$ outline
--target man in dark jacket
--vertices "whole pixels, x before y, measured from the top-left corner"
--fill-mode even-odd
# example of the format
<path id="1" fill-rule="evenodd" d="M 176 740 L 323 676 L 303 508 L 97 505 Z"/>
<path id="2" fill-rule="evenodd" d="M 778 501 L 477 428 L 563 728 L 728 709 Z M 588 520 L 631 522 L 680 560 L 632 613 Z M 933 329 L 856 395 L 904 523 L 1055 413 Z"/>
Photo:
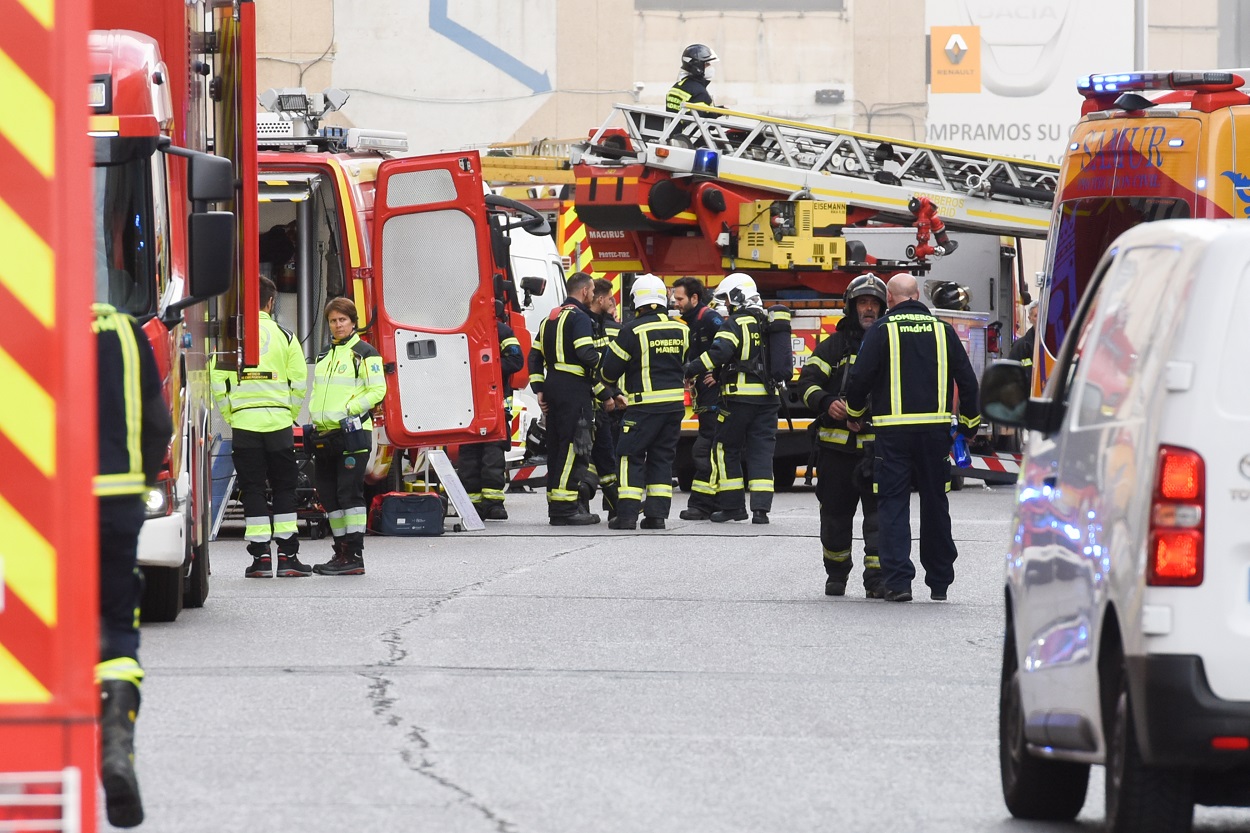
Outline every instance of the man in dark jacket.
<path id="1" fill-rule="evenodd" d="M 683 520 L 708 520 L 715 509 L 716 483 L 714 454 L 720 398 L 718 386 L 713 375 L 709 373 L 694 378 L 691 382 L 694 413 L 700 426 L 692 448 L 694 473 L 688 507 L 679 514 Z M 709 348 L 724 323 L 724 318 L 707 304 L 709 293 L 702 281 L 693 277 L 683 277 L 674 282 L 672 293 L 673 303 L 689 329 L 689 345 L 685 359 L 686 363 L 699 360 Z"/>
<path id="2" fill-rule="evenodd" d="M 591 471 L 582 488 L 581 495 L 586 512 L 596 483 L 602 495 L 602 506 L 611 521 L 617 514 L 619 458 L 617 448 L 626 402 L 625 398 L 617 387 L 609 385 L 606 398 L 595 400 L 594 415 L 594 443 L 590 457 Z M 601 278 L 594 280 L 590 308 L 595 349 L 600 353 L 601 368 L 610 343 L 615 340 L 621 328 L 616 316 L 617 307 L 611 281 Z"/>
<path id="3" fill-rule="evenodd" d="M 957 557 L 948 507 L 950 430 L 958 386 L 958 431 L 969 438 L 975 435 L 980 422 L 977 379 L 957 334 L 950 325 L 936 318 L 920 300 L 915 277 L 899 273 L 887 283 L 887 314 L 869 329 L 859 350 L 848 387 L 846 411 L 850 429 L 859 430 L 871 396 L 875 443 L 875 477 L 878 492 L 880 527 L 880 558 L 885 580 L 884 600 L 900 602 L 912 601 L 911 582 L 916 572 L 911 560 L 910 495 L 913 476 L 920 494 L 921 510 L 920 559 L 933 600 L 944 601 L 954 577 L 953 564 Z"/>
<path id="4" fill-rule="evenodd" d="M 871 466 L 873 436 L 863 417 L 860 432 L 847 427 L 845 394 L 848 380 L 866 330 L 886 312 L 886 286 L 876 275 L 866 274 L 855 278 L 845 290 L 843 315 L 834 333 L 822 340 L 804 366 L 796 385 L 806 404 L 817 416 L 817 478 L 816 494 L 820 504 L 820 532 L 826 577 L 825 595 L 844 596 L 851 567 L 853 522 L 858 505 L 863 507 L 862 533 L 864 541 L 863 582 L 867 598 L 880 598 L 883 591 L 878 546 L 877 500 L 870 472 L 865 477 L 864 464 Z"/>
<path id="5" fill-rule="evenodd" d="M 460 447 L 458 473 L 471 500 L 484 520 L 507 520 L 508 516 L 504 503 L 506 484 L 506 453 L 511 447 L 511 437 L 499 441 L 465 444 Z M 506 315 L 502 302 L 496 301 L 497 327 L 500 349 L 500 362 L 506 421 L 511 425 L 511 376 L 526 366 L 526 360 L 519 341 L 510 326 L 504 320 Z"/>
<path id="6" fill-rule="evenodd" d="M 707 45 L 695 43 L 689 46 L 683 51 L 680 76 L 666 95 L 666 111 L 677 112 L 687 103 L 711 105 L 713 103 L 707 87 L 715 72 L 712 64 L 718 60 L 717 56 Z"/>

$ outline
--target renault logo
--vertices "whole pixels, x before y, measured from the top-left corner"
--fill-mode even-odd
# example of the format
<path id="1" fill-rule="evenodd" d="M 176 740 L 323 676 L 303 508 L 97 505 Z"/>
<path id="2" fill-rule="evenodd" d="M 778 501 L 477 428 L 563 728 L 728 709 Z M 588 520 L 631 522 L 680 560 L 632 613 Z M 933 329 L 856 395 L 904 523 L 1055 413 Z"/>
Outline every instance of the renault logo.
<path id="1" fill-rule="evenodd" d="M 944 48 L 945 53 L 952 65 L 958 65 L 961 61 L 968 50 L 968 46 L 962 36 L 956 32 L 951 35 Z"/>
<path id="2" fill-rule="evenodd" d="M 1250 479 L 1250 455 L 1245 455 L 1241 460 L 1239 464 L 1239 470 L 1243 477 Z"/>

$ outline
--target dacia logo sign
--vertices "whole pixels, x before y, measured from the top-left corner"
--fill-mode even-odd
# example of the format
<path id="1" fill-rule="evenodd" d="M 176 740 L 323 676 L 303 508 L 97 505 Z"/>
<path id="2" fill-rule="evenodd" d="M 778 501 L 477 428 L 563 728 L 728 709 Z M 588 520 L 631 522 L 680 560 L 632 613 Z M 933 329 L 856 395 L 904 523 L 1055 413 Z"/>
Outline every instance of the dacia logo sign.
<path id="1" fill-rule="evenodd" d="M 957 32 L 951 34 L 944 48 L 945 53 L 952 65 L 958 65 L 968 51 L 968 47 L 962 35 Z"/>

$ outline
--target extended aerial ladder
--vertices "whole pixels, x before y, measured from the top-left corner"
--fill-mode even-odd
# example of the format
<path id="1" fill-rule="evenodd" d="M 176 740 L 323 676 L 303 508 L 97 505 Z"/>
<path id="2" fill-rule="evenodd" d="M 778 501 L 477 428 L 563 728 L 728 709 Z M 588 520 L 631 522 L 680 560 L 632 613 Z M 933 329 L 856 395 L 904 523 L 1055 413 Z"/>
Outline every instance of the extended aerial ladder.
<path id="1" fill-rule="evenodd" d="M 837 238 L 842 228 L 872 221 L 917 227 L 916 265 L 923 270 L 925 256 L 945 254 L 944 229 L 1043 239 L 1047 233 L 1059 168 L 1055 165 L 908 141 L 693 104 L 674 113 L 631 105 L 617 105 L 608 121 L 573 151 L 579 213 L 590 226 L 604 230 L 684 233 L 701 226 L 704 240 L 714 242 L 724 262 L 694 257 L 689 244 L 673 246 L 637 241 L 639 259 L 648 271 L 702 273 L 729 268 L 841 269 L 854 260 L 832 238 L 822 260 L 752 256 L 741 244 L 770 201 L 834 203 L 810 215 L 823 237 Z M 793 224 L 793 212 L 769 213 L 774 237 Z M 930 230 L 937 238 L 938 246 L 927 245 Z"/>

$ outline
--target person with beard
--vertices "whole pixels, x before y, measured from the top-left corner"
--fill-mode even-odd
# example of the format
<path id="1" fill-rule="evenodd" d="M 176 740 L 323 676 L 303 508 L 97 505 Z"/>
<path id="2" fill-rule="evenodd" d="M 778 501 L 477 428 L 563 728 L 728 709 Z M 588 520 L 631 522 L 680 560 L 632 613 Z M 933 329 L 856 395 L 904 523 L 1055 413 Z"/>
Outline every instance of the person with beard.
<path id="1" fill-rule="evenodd" d="M 589 476 L 583 484 L 587 508 L 593 495 L 592 486 L 596 483 L 602 495 L 602 506 L 610 521 L 617 516 L 619 458 L 616 450 L 627 400 L 617 387 L 609 387 L 606 399 L 595 398 L 594 407 L 594 443 L 591 451 Z M 591 317 L 594 348 L 600 353 L 600 367 L 606 356 L 609 344 L 615 340 L 622 327 L 616 317 L 617 309 L 611 281 L 602 278 L 594 280 L 591 300 L 588 306 Z"/>
<path id="2" fill-rule="evenodd" d="M 844 596 L 851 568 L 853 522 L 858 506 L 863 507 L 862 533 L 864 541 L 863 582 L 867 598 L 881 598 L 883 588 L 878 549 L 877 502 L 870 469 L 865 477 L 863 468 L 872 464 L 872 435 L 864 417 L 858 431 L 851 430 L 846 423 L 846 386 L 866 331 L 886 312 L 886 285 L 872 273 L 853 278 L 844 294 L 843 316 L 834 333 L 821 341 L 801 372 L 796 386 L 806 405 L 817 415 L 817 474 L 816 493 L 820 506 L 820 534 L 826 578 L 825 593 L 830 596 Z"/>

